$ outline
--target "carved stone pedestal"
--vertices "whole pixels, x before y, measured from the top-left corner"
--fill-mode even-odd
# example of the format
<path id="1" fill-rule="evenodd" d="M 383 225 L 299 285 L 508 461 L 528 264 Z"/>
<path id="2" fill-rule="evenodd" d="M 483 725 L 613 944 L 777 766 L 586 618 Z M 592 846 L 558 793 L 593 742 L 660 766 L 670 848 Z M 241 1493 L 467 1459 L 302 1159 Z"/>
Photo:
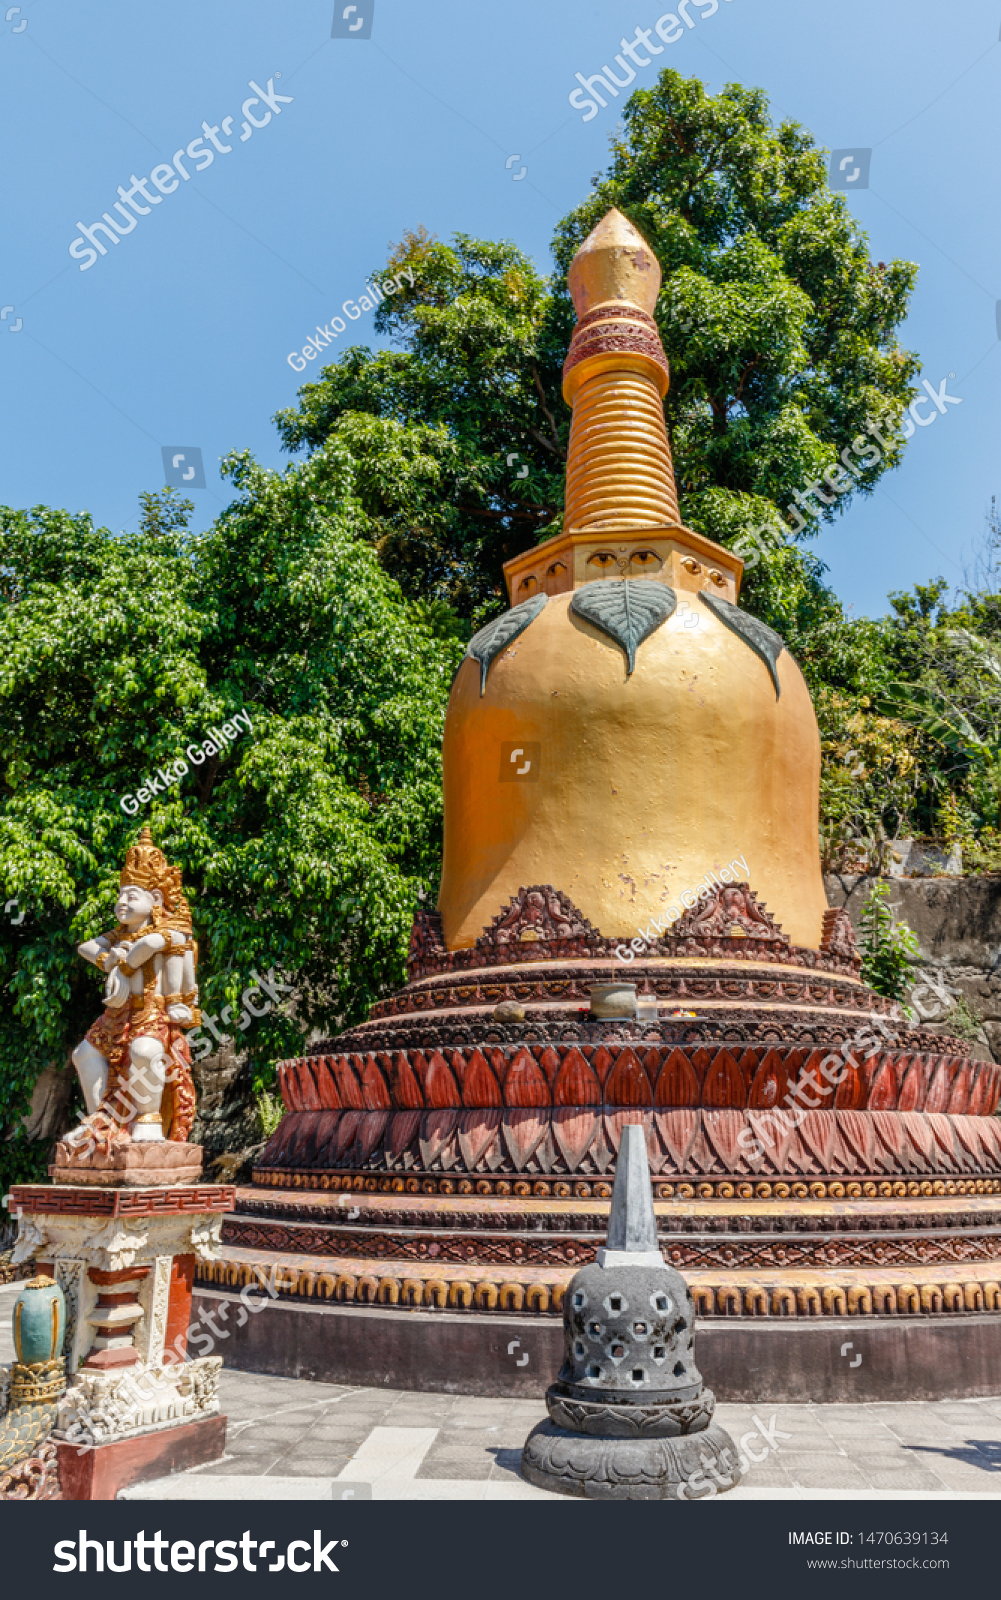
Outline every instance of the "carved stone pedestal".
<path id="1" fill-rule="evenodd" d="M 526 1479 L 541 1488 L 585 1498 L 624 1499 L 702 1498 L 733 1486 L 738 1480 L 737 1453 L 728 1434 L 715 1422 L 697 1435 L 672 1438 L 602 1437 L 566 1431 L 548 1419 L 534 1429 L 524 1447 L 521 1470 Z"/>
<path id="2" fill-rule="evenodd" d="M 142 1187 L 197 1183 L 202 1173 L 202 1146 L 162 1140 L 158 1141 L 113 1143 L 107 1152 L 95 1147 L 84 1154 L 62 1140 L 56 1147 L 56 1161 L 48 1170 L 55 1183 L 79 1186 L 115 1186 Z"/>
<path id="3" fill-rule="evenodd" d="M 56 1446 L 64 1498 L 113 1498 L 119 1487 L 223 1454 L 226 1419 L 220 1416 L 217 1389 L 221 1356 L 186 1357 L 195 1262 L 217 1259 L 223 1213 L 233 1206 L 234 1190 L 224 1185 L 80 1187 L 61 1184 L 13 1187 L 9 1207 L 20 1223 L 14 1261 L 31 1261 L 60 1284 L 66 1297 L 67 1323 L 63 1348 L 68 1384 L 52 1437 Z"/>

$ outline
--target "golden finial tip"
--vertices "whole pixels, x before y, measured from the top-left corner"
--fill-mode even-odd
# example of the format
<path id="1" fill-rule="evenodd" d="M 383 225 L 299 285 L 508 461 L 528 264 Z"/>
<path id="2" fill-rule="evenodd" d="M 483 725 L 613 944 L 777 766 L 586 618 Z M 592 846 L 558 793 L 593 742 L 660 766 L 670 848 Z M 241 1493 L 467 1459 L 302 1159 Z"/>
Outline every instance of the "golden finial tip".
<path id="1" fill-rule="evenodd" d="M 652 316 L 660 289 L 661 273 L 657 258 L 633 224 L 618 210 L 613 208 L 604 216 L 587 237 L 573 258 L 568 274 L 568 285 L 579 320 L 600 305 L 612 303 L 633 305 Z"/>

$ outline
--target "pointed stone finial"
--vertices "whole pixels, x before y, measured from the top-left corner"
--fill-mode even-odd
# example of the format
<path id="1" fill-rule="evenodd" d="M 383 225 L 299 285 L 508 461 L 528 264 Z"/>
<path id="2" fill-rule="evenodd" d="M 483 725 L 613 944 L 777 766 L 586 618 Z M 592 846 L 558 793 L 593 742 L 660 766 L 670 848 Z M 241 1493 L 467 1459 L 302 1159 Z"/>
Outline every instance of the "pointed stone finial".
<path id="1" fill-rule="evenodd" d="M 579 321 L 601 305 L 614 304 L 635 306 L 649 316 L 654 311 L 661 284 L 661 271 L 657 258 L 633 224 L 614 207 L 604 216 L 587 237 L 575 255 L 568 271 L 568 285 Z"/>
<path id="2" fill-rule="evenodd" d="M 598 1266 L 608 1268 L 622 1266 L 665 1266 L 658 1244 L 644 1129 L 641 1125 L 631 1124 L 623 1127 L 618 1155 L 606 1245 L 597 1251 Z"/>

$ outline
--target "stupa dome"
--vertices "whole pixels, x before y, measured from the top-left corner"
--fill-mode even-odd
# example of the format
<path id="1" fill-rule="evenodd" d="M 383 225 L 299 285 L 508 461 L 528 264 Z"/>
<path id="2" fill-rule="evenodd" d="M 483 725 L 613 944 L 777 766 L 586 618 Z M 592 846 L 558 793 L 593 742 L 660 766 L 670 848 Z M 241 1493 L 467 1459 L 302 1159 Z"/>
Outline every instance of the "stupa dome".
<path id="1" fill-rule="evenodd" d="M 628 220 L 613 210 L 595 227 L 574 258 L 568 278 L 579 318 L 565 368 L 564 392 L 573 407 L 564 532 L 506 564 L 511 609 L 477 635 L 452 687 L 444 738 L 445 852 L 439 909 L 447 949 L 467 949 L 522 886 L 555 882 L 603 937 L 626 940 L 673 908 L 680 915 L 702 883 L 745 881 L 798 946 L 819 949 L 827 910 L 818 847 L 820 739 L 804 676 L 776 634 L 738 607 L 742 561 L 681 523 L 662 405 L 670 374 L 652 313 L 661 279 L 656 258 Z"/>

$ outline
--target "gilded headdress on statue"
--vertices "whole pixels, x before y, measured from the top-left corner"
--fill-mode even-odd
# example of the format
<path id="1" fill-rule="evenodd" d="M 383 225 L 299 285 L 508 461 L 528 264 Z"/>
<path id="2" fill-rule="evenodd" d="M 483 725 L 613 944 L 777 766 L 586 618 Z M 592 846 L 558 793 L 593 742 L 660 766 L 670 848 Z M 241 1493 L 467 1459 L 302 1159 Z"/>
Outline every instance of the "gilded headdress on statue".
<path id="1" fill-rule="evenodd" d="M 136 844 L 129 848 L 120 878 L 120 887 L 135 886 L 150 892 L 158 889 L 163 897 L 163 911 L 155 908 L 151 919 L 157 927 L 164 924 L 188 932 L 192 929 L 190 909 L 182 889 L 180 868 L 170 865 L 162 851 L 154 845 L 148 827 L 144 827 Z"/>

